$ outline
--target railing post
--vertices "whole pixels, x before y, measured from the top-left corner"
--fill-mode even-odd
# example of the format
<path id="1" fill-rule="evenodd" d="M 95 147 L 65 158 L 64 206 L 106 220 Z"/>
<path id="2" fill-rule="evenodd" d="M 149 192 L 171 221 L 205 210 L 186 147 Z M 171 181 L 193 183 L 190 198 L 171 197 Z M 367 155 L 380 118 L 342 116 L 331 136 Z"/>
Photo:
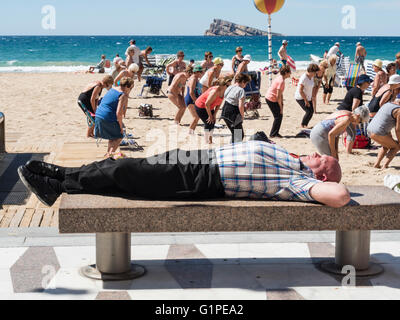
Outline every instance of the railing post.
<path id="1" fill-rule="evenodd" d="M 6 152 L 5 145 L 5 117 L 3 113 L 1 111 L 0 113 L 0 153 L 4 153 Z"/>

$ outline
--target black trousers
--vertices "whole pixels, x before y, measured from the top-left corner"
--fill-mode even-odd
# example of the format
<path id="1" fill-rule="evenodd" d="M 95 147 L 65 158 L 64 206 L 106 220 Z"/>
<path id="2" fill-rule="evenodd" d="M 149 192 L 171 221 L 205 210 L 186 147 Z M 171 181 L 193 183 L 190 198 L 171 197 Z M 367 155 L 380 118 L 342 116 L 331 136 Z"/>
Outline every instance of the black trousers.
<path id="1" fill-rule="evenodd" d="M 210 131 L 214 130 L 215 126 L 215 123 L 213 123 L 209 124 L 207 121 L 209 117 L 209 116 L 206 109 L 204 108 L 199 108 L 196 106 L 195 105 L 195 109 L 200 119 L 203 121 L 204 125 L 204 129 Z M 211 110 L 211 114 L 213 115 L 215 114 L 215 110 Z"/>
<path id="2" fill-rule="evenodd" d="M 310 106 L 308 108 L 306 105 L 304 100 L 297 100 L 298 103 L 301 107 L 306 113 L 302 121 L 302 126 L 308 126 L 309 123 L 313 116 L 314 112 L 313 104 L 312 101 L 309 101 Z"/>
<path id="3" fill-rule="evenodd" d="M 145 159 L 138 159 L 130 158 L 117 160 L 109 159 L 78 168 L 66 168 L 65 179 L 62 183 L 62 190 L 69 194 L 86 194 L 128 197 L 138 197 L 157 200 L 180 199 L 211 199 L 224 197 L 224 188 L 221 182 L 218 166 L 215 161 L 215 155 L 213 151 L 206 150 L 200 151 L 190 151 L 175 150 L 160 155 Z"/>
<path id="4" fill-rule="evenodd" d="M 239 108 L 238 106 L 235 106 L 227 102 L 226 101 L 222 110 L 221 118 L 224 119 L 225 122 L 228 128 L 231 132 L 232 133 L 232 137 L 231 142 L 234 143 L 238 142 L 242 142 L 244 138 L 243 119 L 240 113 Z"/>
<path id="5" fill-rule="evenodd" d="M 278 102 L 273 102 L 267 99 L 266 100 L 266 101 L 274 117 L 274 120 L 270 135 L 272 137 L 274 137 L 278 135 L 280 130 L 283 118 L 283 115 L 281 114 L 281 110 Z"/>

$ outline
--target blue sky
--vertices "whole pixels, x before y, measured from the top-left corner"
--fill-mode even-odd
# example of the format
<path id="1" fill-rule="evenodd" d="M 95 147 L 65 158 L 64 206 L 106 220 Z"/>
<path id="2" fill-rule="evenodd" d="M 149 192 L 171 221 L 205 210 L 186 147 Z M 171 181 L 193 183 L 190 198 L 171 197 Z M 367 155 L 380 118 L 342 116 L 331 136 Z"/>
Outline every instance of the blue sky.
<path id="1" fill-rule="evenodd" d="M 97 0 L 14 0 L 2 2 L 0 14 L 0 35 L 202 35 L 214 18 L 219 18 L 245 25 L 266 30 L 267 17 L 257 11 L 253 5 L 253 0 L 150 0 L 119 0 L 115 1 Z M 310 0 L 286 0 L 284 7 L 279 13 L 273 15 L 273 31 L 292 36 L 300 35 L 381 36 L 398 36 L 398 18 L 400 14 L 400 0 L 385 0 L 381 1 L 361 0 L 336 0 L 332 1 Z M 56 30 L 44 30 L 41 25 L 43 16 L 41 10 L 44 5 L 53 5 L 56 10 Z M 342 8 L 346 5 L 353 5 L 356 10 L 356 30 L 346 30 L 342 28 Z"/>

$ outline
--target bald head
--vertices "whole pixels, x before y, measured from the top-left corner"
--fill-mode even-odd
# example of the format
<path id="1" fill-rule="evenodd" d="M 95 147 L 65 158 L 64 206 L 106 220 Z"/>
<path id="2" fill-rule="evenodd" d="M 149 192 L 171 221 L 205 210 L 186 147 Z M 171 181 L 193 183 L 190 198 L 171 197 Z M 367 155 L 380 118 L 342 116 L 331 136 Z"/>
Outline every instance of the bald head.
<path id="1" fill-rule="evenodd" d="M 322 156 L 317 153 L 311 155 L 306 157 L 302 157 L 301 159 L 305 165 L 309 167 L 313 172 L 318 180 L 326 182 L 333 182 L 340 183 L 342 176 L 342 171 L 338 160 L 333 157 L 325 155 Z"/>

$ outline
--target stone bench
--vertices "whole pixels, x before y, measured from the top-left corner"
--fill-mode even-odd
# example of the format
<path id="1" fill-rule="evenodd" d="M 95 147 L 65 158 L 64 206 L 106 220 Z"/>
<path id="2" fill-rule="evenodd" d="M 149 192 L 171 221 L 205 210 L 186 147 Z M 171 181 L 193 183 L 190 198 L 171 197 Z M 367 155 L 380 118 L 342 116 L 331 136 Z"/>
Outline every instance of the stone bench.
<path id="1" fill-rule="evenodd" d="M 380 274 L 384 269 L 379 265 L 370 263 L 370 230 L 400 230 L 400 195 L 385 187 L 358 186 L 349 188 L 352 199 L 348 206 L 338 209 L 310 203 L 240 200 L 199 201 L 195 202 L 131 200 L 109 197 L 82 195 L 63 195 L 59 212 L 59 231 L 64 234 L 79 233 L 96 233 L 96 265 L 82 268 L 81 273 L 94 279 L 113 280 L 131 279 L 145 274 L 145 268 L 131 264 L 131 233 L 168 233 L 191 232 L 256 232 L 279 231 L 336 231 L 336 251 L 335 262 L 324 262 L 321 267 L 326 271 L 341 274 L 343 266 L 353 265 L 357 271 L 357 276 L 368 276 Z"/>
<path id="2" fill-rule="evenodd" d="M 1 111 L 0 113 L 0 153 L 5 153 L 6 149 L 5 148 L 5 117 L 3 113 Z"/>

